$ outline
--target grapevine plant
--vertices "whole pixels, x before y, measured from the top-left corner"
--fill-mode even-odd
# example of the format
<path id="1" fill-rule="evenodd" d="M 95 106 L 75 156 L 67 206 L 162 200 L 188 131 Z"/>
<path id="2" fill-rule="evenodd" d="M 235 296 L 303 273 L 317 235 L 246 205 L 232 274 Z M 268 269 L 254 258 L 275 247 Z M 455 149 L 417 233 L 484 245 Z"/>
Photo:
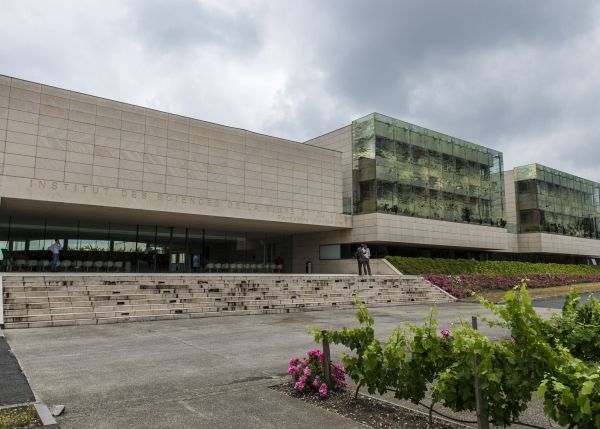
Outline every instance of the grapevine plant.
<path id="1" fill-rule="evenodd" d="M 491 326 L 501 326 L 510 331 L 510 338 L 493 341 L 463 322 L 452 332 L 446 329 L 440 331 L 432 313 L 428 321 L 421 326 L 406 324 L 398 326 L 384 344 L 375 338 L 374 321 L 363 303 L 356 299 L 358 327 L 327 332 L 312 330 L 316 340 L 321 341 L 326 334 L 330 342 L 346 346 L 353 353 L 345 353 L 342 358 L 347 373 L 357 385 L 357 391 L 364 386 L 371 394 L 393 392 L 396 398 L 419 403 L 430 389 L 433 405 L 438 403 L 455 411 L 475 411 L 474 377 L 477 373 L 484 405 L 490 420 L 498 426 L 507 426 L 516 421 L 526 408 L 534 391 L 543 400 L 546 415 L 560 424 L 583 429 L 600 429 L 600 365 L 598 361 L 598 328 L 599 301 L 591 300 L 584 306 L 577 307 L 575 293 L 570 294 L 562 314 L 547 321 L 540 318 L 532 306 L 524 282 L 520 288 L 505 294 L 505 305 L 499 307 L 485 300 L 481 301 L 496 317 L 492 320 L 484 320 Z"/>

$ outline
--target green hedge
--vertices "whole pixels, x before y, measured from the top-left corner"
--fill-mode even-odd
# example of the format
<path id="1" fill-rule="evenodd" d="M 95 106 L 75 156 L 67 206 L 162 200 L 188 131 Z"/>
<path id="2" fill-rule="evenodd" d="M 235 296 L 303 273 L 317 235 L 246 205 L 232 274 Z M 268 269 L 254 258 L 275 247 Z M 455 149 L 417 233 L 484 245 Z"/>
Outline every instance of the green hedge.
<path id="1" fill-rule="evenodd" d="M 568 264 L 544 263 L 536 263 L 505 261 L 481 261 L 462 259 L 440 259 L 419 257 L 417 258 L 393 256 L 389 256 L 385 258 L 392 263 L 397 269 L 406 274 L 449 274 L 453 275 L 464 274 L 491 274 L 512 275 L 535 274 L 570 274 L 574 275 L 593 274 L 600 274 L 600 266 Z"/>

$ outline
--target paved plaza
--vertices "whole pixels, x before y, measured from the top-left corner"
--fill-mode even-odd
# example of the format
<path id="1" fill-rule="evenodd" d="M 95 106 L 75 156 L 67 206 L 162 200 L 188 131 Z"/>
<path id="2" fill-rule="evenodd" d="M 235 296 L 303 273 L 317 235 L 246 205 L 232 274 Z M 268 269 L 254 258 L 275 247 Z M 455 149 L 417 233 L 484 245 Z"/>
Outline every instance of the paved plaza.
<path id="1" fill-rule="evenodd" d="M 156 322 L 7 330 L 5 334 L 37 397 L 48 404 L 66 404 L 66 413 L 58 419 L 62 428 L 247 428 L 305 428 L 324 427 L 347 428 L 361 427 L 357 423 L 273 391 L 267 387 L 286 373 L 290 356 L 300 356 L 314 345 L 305 328 L 310 325 L 322 328 L 337 328 L 354 324 L 354 310 L 338 310 L 262 316 L 224 317 Z M 384 339 L 400 321 L 418 322 L 429 312 L 427 304 L 373 309 L 370 313 L 375 317 L 377 335 Z M 437 305 L 440 327 L 447 327 L 461 316 L 469 320 L 473 314 L 488 314 L 479 304 L 455 303 Z M 499 336 L 502 332 L 483 330 L 488 336 Z M 339 356 L 340 348 L 333 348 L 334 356 Z"/>

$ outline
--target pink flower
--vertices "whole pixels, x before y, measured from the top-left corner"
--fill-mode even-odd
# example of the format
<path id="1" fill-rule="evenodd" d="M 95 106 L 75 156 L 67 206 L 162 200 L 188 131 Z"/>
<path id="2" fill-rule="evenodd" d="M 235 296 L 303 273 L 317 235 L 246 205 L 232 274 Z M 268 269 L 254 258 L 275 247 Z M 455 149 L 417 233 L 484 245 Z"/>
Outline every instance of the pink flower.
<path id="1" fill-rule="evenodd" d="M 517 344 L 517 340 L 513 337 L 511 335 L 511 342 L 514 346 L 515 345 Z"/>
<path id="2" fill-rule="evenodd" d="M 294 366 L 290 366 L 288 370 L 288 374 L 294 377 L 298 371 L 298 368 Z"/>
<path id="3" fill-rule="evenodd" d="M 302 392 L 305 388 L 305 383 L 301 381 L 297 381 L 294 385 L 295 390 L 299 392 Z"/>
<path id="4" fill-rule="evenodd" d="M 323 398 L 327 397 L 328 391 L 327 386 L 324 382 L 319 389 L 319 394 L 321 398 Z"/>
<path id="5" fill-rule="evenodd" d="M 333 370 L 332 373 L 332 377 L 336 388 L 340 388 L 345 386 L 345 376 L 346 378 L 345 370 L 344 366 L 338 363 L 339 364 L 334 364 Z"/>
<path id="6" fill-rule="evenodd" d="M 312 349 L 307 352 L 309 359 L 313 357 L 314 357 L 322 361 L 324 359 L 324 355 L 323 354 L 320 350 L 316 349 Z"/>
<path id="7" fill-rule="evenodd" d="M 447 329 L 443 329 L 442 331 L 441 329 L 441 334 L 444 339 L 448 339 L 451 338 L 451 331 Z"/>
<path id="8" fill-rule="evenodd" d="M 295 366 L 299 361 L 299 359 L 294 357 L 293 356 L 290 360 L 290 361 L 289 365 L 291 366 Z"/>
<path id="9" fill-rule="evenodd" d="M 309 376 L 311 375 L 311 371 L 309 367 L 306 367 L 303 372 L 305 376 Z"/>
<path id="10" fill-rule="evenodd" d="M 316 376 L 314 380 L 313 381 L 312 386 L 314 389 L 318 389 L 319 387 L 319 385 L 320 381 L 319 376 Z"/>

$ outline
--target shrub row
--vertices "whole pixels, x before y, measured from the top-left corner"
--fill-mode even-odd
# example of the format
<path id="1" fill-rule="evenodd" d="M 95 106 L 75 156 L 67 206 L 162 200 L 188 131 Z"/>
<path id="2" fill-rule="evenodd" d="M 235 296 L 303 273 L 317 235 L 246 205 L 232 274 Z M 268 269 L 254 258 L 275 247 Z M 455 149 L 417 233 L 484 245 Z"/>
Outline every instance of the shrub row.
<path id="1" fill-rule="evenodd" d="M 520 283 L 524 276 L 520 275 L 473 274 L 449 275 L 437 274 L 439 275 L 423 275 L 422 277 L 452 295 L 460 299 L 478 292 L 485 290 L 509 290 Z M 527 283 L 529 288 L 540 288 L 569 285 L 594 282 L 600 282 L 600 274 L 580 274 L 576 275 L 558 274 L 527 274 Z"/>
<path id="2" fill-rule="evenodd" d="M 451 275 L 464 274 L 489 274 L 512 275 L 547 274 L 570 275 L 579 275 L 600 274 L 600 266 L 569 264 L 541 263 L 535 263 L 508 261 L 481 261 L 462 259 L 422 258 L 424 257 L 413 258 L 409 257 L 389 256 L 387 258 L 397 269 L 406 274 L 447 274 Z"/>

